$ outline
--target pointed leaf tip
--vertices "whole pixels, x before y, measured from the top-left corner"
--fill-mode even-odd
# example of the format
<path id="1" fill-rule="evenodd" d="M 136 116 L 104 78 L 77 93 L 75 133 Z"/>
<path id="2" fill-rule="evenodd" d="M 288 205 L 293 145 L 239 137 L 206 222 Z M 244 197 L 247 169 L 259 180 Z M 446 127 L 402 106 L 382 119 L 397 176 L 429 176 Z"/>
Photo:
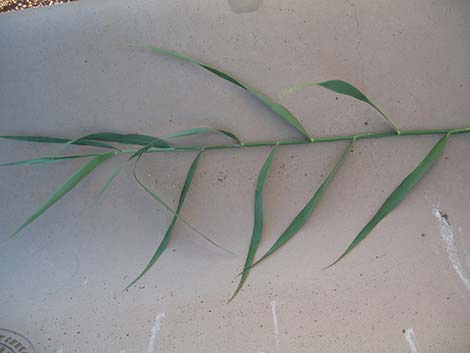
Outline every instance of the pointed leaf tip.
<path id="1" fill-rule="evenodd" d="M 12 237 L 16 235 L 34 221 L 42 215 L 43 213 L 75 187 L 78 183 L 88 175 L 97 167 L 105 161 L 115 155 L 114 152 L 109 152 L 97 156 L 92 159 L 86 163 L 76 172 L 52 194 L 46 202 L 33 213 L 15 232 Z"/>
<path id="2" fill-rule="evenodd" d="M 334 265 L 344 257 L 364 239 L 374 229 L 377 224 L 399 205 L 402 200 L 407 196 L 432 166 L 441 154 L 442 153 L 447 142 L 450 134 L 447 134 L 442 137 L 438 141 L 419 164 L 400 184 L 389 196 L 369 222 L 359 233 L 354 239 L 343 253 L 332 263 L 325 268 L 328 268 Z"/>
<path id="3" fill-rule="evenodd" d="M 353 139 L 348 145 L 340 157 L 337 161 L 328 175 L 318 188 L 312 197 L 300 212 L 296 216 L 292 221 L 287 228 L 276 241 L 270 249 L 258 260 L 250 266 L 252 268 L 264 260 L 275 252 L 295 235 L 296 235 L 309 219 L 318 203 L 337 172 L 342 165 L 353 145 L 354 141 Z"/>
<path id="4" fill-rule="evenodd" d="M 400 134 L 400 131 L 394 122 L 389 118 L 362 92 L 354 86 L 346 81 L 340 80 L 328 80 L 330 81 L 319 82 L 318 85 L 334 92 L 352 97 L 364 102 L 368 104 L 375 109 L 398 134 Z"/>
<path id="5" fill-rule="evenodd" d="M 212 67 L 188 56 L 178 53 L 174 51 L 154 46 L 146 46 L 154 52 L 171 56 L 172 57 L 195 64 L 232 83 L 246 90 L 261 102 L 266 107 L 283 120 L 298 130 L 303 135 L 307 138 L 311 138 L 309 134 L 296 117 L 286 108 L 280 104 L 272 100 L 268 97 L 257 90 L 238 80 L 226 73 Z"/>
<path id="6" fill-rule="evenodd" d="M 373 103 L 368 99 L 366 95 L 364 94 L 358 89 L 351 84 L 345 81 L 341 80 L 329 80 L 322 82 L 318 83 L 318 85 L 335 92 L 338 93 L 350 96 L 357 99 L 365 102 L 369 104 Z"/>
<path id="7" fill-rule="evenodd" d="M 208 133 L 214 132 L 217 133 L 222 134 L 234 140 L 239 144 L 241 145 L 242 144 L 238 137 L 234 134 L 228 131 L 220 129 L 208 127 L 198 127 L 200 128 L 195 128 L 183 130 L 177 132 L 167 136 L 165 139 L 170 139 L 188 136 L 198 135 Z"/>
<path id="8" fill-rule="evenodd" d="M 200 151 L 196 157 L 193 161 L 190 167 L 185 180 L 179 199 L 176 211 L 170 224 L 162 240 L 149 262 L 144 269 L 135 280 L 134 280 L 123 290 L 126 290 L 136 283 L 140 279 L 144 276 L 147 271 L 151 268 L 166 249 L 168 245 L 172 232 L 177 220 L 178 220 L 178 216 L 181 210 L 188 191 L 200 159 L 201 153 Z"/>
<path id="9" fill-rule="evenodd" d="M 248 252 L 243 269 L 240 281 L 235 291 L 229 301 L 230 302 L 237 296 L 247 278 L 249 272 L 249 268 L 253 261 L 257 249 L 261 240 L 263 225 L 263 193 L 264 187 L 268 174 L 271 165 L 278 147 L 277 144 L 271 151 L 263 165 L 258 176 L 256 184 L 255 193 L 254 220 L 252 235 Z"/>

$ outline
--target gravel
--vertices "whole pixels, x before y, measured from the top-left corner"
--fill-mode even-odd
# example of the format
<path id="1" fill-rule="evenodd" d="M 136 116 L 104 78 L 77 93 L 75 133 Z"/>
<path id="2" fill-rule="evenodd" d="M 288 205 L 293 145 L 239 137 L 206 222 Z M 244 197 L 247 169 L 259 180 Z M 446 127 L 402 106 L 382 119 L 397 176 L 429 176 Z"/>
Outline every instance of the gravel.
<path id="1" fill-rule="evenodd" d="M 77 0 L 0 0 L 0 12 L 5 12 L 10 11 L 21 10 L 34 7 L 47 6 L 56 4 L 60 4 Z"/>

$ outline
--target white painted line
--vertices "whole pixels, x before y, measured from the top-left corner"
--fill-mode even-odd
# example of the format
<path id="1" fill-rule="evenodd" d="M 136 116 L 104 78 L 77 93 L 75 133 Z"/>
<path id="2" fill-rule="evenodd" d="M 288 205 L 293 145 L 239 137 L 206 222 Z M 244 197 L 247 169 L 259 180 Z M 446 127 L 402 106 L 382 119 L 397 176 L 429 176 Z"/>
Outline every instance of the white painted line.
<path id="1" fill-rule="evenodd" d="M 407 328 L 409 329 L 405 329 L 403 333 L 406 340 L 407 341 L 410 348 L 410 353 L 418 353 L 417 351 L 415 334 L 413 328 Z"/>
<path id="2" fill-rule="evenodd" d="M 156 315 L 156 316 L 154 325 L 151 330 L 151 334 L 148 345 L 147 353 L 153 353 L 157 352 L 157 346 L 156 342 L 159 331 L 160 333 L 161 325 L 161 319 L 165 317 L 165 313 L 160 313 Z"/>
<path id="3" fill-rule="evenodd" d="M 470 290 L 470 278 L 466 276 L 463 268 L 462 263 L 459 257 L 457 248 L 452 227 L 450 225 L 445 214 L 440 210 L 439 210 L 438 206 L 433 206 L 433 214 L 440 223 L 440 231 L 441 237 L 445 245 L 447 252 L 449 260 L 453 268 L 468 290 Z"/>
<path id="4" fill-rule="evenodd" d="M 279 345 L 279 333 L 278 320 L 276 310 L 276 303 L 275 301 L 271 301 L 272 315 L 273 325 L 273 329 L 276 342 L 276 345 Z"/>
<path id="5" fill-rule="evenodd" d="M 63 348 L 59 348 L 57 349 L 56 349 L 55 353 L 63 353 Z"/>

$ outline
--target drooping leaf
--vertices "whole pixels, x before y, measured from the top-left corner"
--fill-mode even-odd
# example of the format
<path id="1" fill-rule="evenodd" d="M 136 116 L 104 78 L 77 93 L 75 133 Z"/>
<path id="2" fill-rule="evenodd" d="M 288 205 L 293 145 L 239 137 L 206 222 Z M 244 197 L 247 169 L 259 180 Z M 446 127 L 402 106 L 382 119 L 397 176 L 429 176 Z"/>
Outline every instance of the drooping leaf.
<path id="1" fill-rule="evenodd" d="M 368 104 L 376 110 L 387 122 L 399 135 L 400 131 L 396 125 L 363 93 L 358 89 L 351 84 L 345 81 L 339 80 L 328 80 L 330 81 L 319 82 L 318 85 L 325 88 L 340 94 L 347 95 L 362 101 Z"/>
<path id="2" fill-rule="evenodd" d="M 12 236 L 17 234 L 26 227 L 34 221 L 40 216 L 49 208 L 58 201 L 66 194 L 71 190 L 83 179 L 88 175 L 97 167 L 105 161 L 115 155 L 113 151 L 108 153 L 100 154 L 92 159 L 86 163 L 76 172 L 68 179 L 49 197 L 47 201 L 34 212 L 32 216 L 27 219 L 15 232 Z"/>
<path id="3" fill-rule="evenodd" d="M 175 216 L 183 223 L 186 225 L 196 233 L 215 247 L 224 251 L 232 255 L 236 255 L 229 250 L 222 247 L 196 228 L 184 218 L 181 214 L 177 214 L 175 210 L 174 210 L 155 193 L 147 186 L 137 177 L 136 170 L 137 163 L 141 157 L 140 155 L 136 160 L 133 171 L 134 178 L 139 185 L 143 188 L 146 193 L 152 197 L 155 201 L 166 209 Z"/>
<path id="4" fill-rule="evenodd" d="M 202 152 L 199 152 L 190 167 L 183 186 L 178 203 L 177 207 L 176 212 L 161 242 L 149 262 L 139 276 L 128 285 L 125 290 L 129 288 L 133 285 L 151 268 L 161 255 L 166 249 L 168 245 L 169 240 L 177 220 L 185 199 L 198 164 Z"/>
<path id="5" fill-rule="evenodd" d="M 272 100 L 260 92 L 246 84 L 245 84 L 226 73 L 216 69 L 195 59 L 173 51 L 153 46 L 148 46 L 148 48 L 157 53 L 168 55 L 184 61 L 190 62 L 197 65 L 230 82 L 246 90 L 254 96 L 265 106 L 286 122 L 295 128 L 303 135 L 308 138 L 310 138 L 309 134 L 305 129 L 297 118 L 286 108 L 280 104 Z"/>
<path id="6" fill-rule="evenodd" d="M 256 182 L 254 212 L 254 221 L 251 240 L 248 252 L 239 284 L 229 301 L 232 301 L 240 291 L 248 275 L 257 249 L 261 240 L 263 227 L 263 192 L 268 173 L 278 146 L 275 146 L 264 163 L 261 169 Z"/>
<path id="7" fill-rule="evenodd" d="M 331 267 L 344 257 L 368 235 L 380 221 L 390 213 L 411 191 L 415 186 L 424 176 L 441 154 L 449 137 L 449 134 L 442 136 L 425 157 L 419 164 L 400 184 L 389 196 L 366 226 L 358 234 L 340 257 L 327 267 Z"/>
<path id="8" fill-rule="evenodd" d="M 282 234 L 273 245 L 261 258 L 251 265 L 251 268 L 258 264 L 276 251 L 296 234 L 300 230 L 310 217 L 314 209 L 322 197 L 328 185 L 329 185 L 336 173 L 343 163 L 353 144 L 354 139 L 349 144 L 328 175 L 317 190 L 313 196 L 304 207 L 297 215 Z"/>
<path id="9" fill-rule="evenodd" d="M 91 154 L 85 154 L 69 155 L 55 156 L 43 157 L 25 160 L 19 161 L 0 164 L 0 167 L 6 166 L 23 165 L 43 164 L 59 162 L 59 161 L 72 159 L 92 157 L 95 157 L 101 154 L 93 153 Z"/>
<path id="10" fill-rule="evenodd" d="M 228 131 L 214 128 L 206 127 L 198 127 L 200 128 L 195 128 L 179 131 L 170 135 L 169 135 L 164 139 L 169 139 L 182 137 L 202 134 L 214 132 L 222 134 L 229 137 L 234 140 L 239 144 L 242 144 L 240 140 L 232 133 Z"/>
<path id="11" fill-rule="evenodd" d="M 70 143 L 76 145 L 80 145 L 100 147 L 113 149 L 117 149 L 117 148 L 108 144 L 97 141 L 89 140 L 82 140 L 74 142 L 74 140 L 66 138 L 62 138 L 43 136 L 31 136 L 9 135 L 1 135 L 0 139 L 8 139 L 12 140 L 29 142 L 46 143 L 50 143 L 61 144 Z"/>
<path id="12" fill-rule="evenodd" d="M 322 82 L 318 83 L 318 85 L 335 92 L 338 93 L 350 96 L 357 99 L 367 103 L 376 109 L 377 109 L 375 105 L 369 100 L 367 96 L 358 89 L 351 84 L 345 81 L 341 80 L 329 80 Z"/>
<path id="13" fill-rule="evenodd" d="M 351 84 L 345 81 L 341 80 L 329 80 L 323 82 L 303 83 L 295 85 L 283 90 L 283 94 L 290 94 L 308 87 L 320 86 L 337 93 L 349 96 L 364 102 L 374 108 L 386 121 L 399 135 L 400 131 L 390 118 L 387 117 L 366 95 L 357 88 Z"/>

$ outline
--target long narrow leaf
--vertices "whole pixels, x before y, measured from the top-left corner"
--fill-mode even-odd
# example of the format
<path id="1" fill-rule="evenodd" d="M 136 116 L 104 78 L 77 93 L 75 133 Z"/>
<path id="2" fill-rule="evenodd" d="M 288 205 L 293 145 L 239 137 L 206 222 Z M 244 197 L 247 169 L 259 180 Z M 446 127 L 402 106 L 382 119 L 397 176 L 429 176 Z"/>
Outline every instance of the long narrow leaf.
<path id="1" fill-rule="evenodd" d="M 76 145 L 80 145 L 100 147 L 112 149 L 116 149 L 116 147 L 110 145 L 102 142 L 90 140 L 82 140 L 73 142 L 73 139 L 52 137 L 44 136 L 31 136 L 9 135 L 1 135 L 0 139 L 8 139 L 12 140 L 29 142 L 46 143 L 50 143 L 63 144 L 68 143 Z"/>
<path id="2" fill-rule="evenodd" d="M 276 241 L 272 247 L 258 260 L 250 266 L 251 268 L 258 264 L 276 251 L 296 234 L 304 225 L 310 217 L 317 204 L 321 199 L 327 187 L 330 183 L 338 170 L 342 165 L 352 146 L 354 141 L 351 141 L 328 175 L 317 190 L 313 196 L 304 207 L 297 215 L 282 234 Z"/>
<path id="3" fill-rule="evenodd" d="M 0 167 L 6 166 L 23 165 L 43 164 L 52 163 L 58 162 L 64 160 L 81 158 L 94 157 L 101 155 L 96 153 L 95 153 L 93 154 L 85 154 L 69 155 L 55 156 L 43 157 L 25 160 L 19 161 L 0 164 Z"/>
<path id="4" fill-rule="evenodd" d="M 79 182 L 93 171 L 97 167 L 105 161 L 113 156 L 115 152 L 110 152 L 99 155 L 95 157 L 84 165 L 76 172 L 52 194 L 46 202 L 34 212 L 32 216 L 25 221 L 15 232 L 12 236 L 17 234 L 26 227 L 34 221 L 40 216 L 49 208 L 58 201 L 66 194 L 76 186 Z"/>
<path id="5" fill-rule="evenodd" d="M 126 160 L 125 162 L 119 165 L 110 176 L 98 194 L 97 193 L 96 199 L 99 199 L 109 187 L 112 183 L 113 181 L 121 171 L 126 164 L 127 162 Z"/>
<path id="6" fill-rule="evenodd" d="M 277 146 L 275 146 L 264 163 L 258 176 L 256 186 L 255 193 L 254 216 L 254 222 L 251 240 L 248 252 L 239 284 L 229 301 L 232 301 L 240 291 L 247 277 L 257 249 L 261 240 L 263 227 L 263 193 L 265 182 L 277 148 Z"/>
<path id="7" fill-rule="evenodd" d="M 400 184 L 389 196 L 377 212 L 369 222 L 359 233 L 339 258 L 327 267 L 331 267 L 344 257 L 368 235 L 380 221 L 390 213 L 411 191 L 415 186 L 424 176 L 441 154 L 449 138 L 449 134 L 447 134 L 440 138 L 430 151 L 420 163 Z"/>
<path id="8" fill-rule="evenodd" d="M 183 186 L 178 203 L 175 216 L 174 215 L 170 225 L 167 230 L 160 244 L 152 257 L 149 262 L 139 276 L 128 285 L 125 290 L 129 288 L 133 285 L 151 268 L 161 255 L 166 249 L 168 245 L 169 240 L 177 220 L 187 194 L 190 185 L 197 167 L 202 152 L 199 152 L 190 167 Z"/>
<path id="9" fill-rule="evenodd" d="M 200 128 L 195 128 L 179 131 L 170 135 L 169 135 L 164 139 L 169 139 L 182 137 L 202 134 L 214 132 L 222 134 L 229 137 L 234 140 L 239 144 L 242 144 L 238 137 L 232 133 L 228 131 L 214 128 L 206 127 L 198 127 Z"/>
<path id="10" fill-rule="evenodd" d="M 222 247 L 215 242 L 196 228 L 190 223 L 184 219 L 182 215 L 179 214 L 174 210 L 155 193 L 140 180 L 137 176 L 136 171 L 137 163 L 141 157 L 140 155 L 136 160 L 133 171 L 134 178 L 139 185 L 143 188 L 146 193 L 152 197 L 155 201 L 166 209 L 175 216 L 182 222 L 185 224 L 197 234 L 207 241 L 215 247 L 220 249 L 232 255 L 237 256 L 229 250 Z"/>
<path id="11" fill-rule="evenodd" d="M 309 133 L 305 129 L 297 118 L 285 107 L 269 98 L 255 89 L 245 84 L 226 73 L 218 70 L 195 59 L 173 51 L 153 46 L 148 46 L 148 48 L 157 53 L 164 54 L 174 57 L 181 60 L 193 63 L 234 84 L 246 90 L 254 96 L 264 105 L 286 122 L 297 129 L 301 134 L 310 139 Z"/>
<path id="12" fill-rule="evenodd" d="M 108 142 L 113 142 L 121 144 L 134 145 L 138 145 L 145 146 L 151 143 L 154 143 L 154 147 L 165 148 L 171 148 L 171 145 L 165 141 L 152 136 L 139 134 L 123 134 L 108 132 L 102 132 L 98 133 L 86 135 L 71 141 L 70 143 L 75 142 L 85 141 L 92 140 Z"/>

